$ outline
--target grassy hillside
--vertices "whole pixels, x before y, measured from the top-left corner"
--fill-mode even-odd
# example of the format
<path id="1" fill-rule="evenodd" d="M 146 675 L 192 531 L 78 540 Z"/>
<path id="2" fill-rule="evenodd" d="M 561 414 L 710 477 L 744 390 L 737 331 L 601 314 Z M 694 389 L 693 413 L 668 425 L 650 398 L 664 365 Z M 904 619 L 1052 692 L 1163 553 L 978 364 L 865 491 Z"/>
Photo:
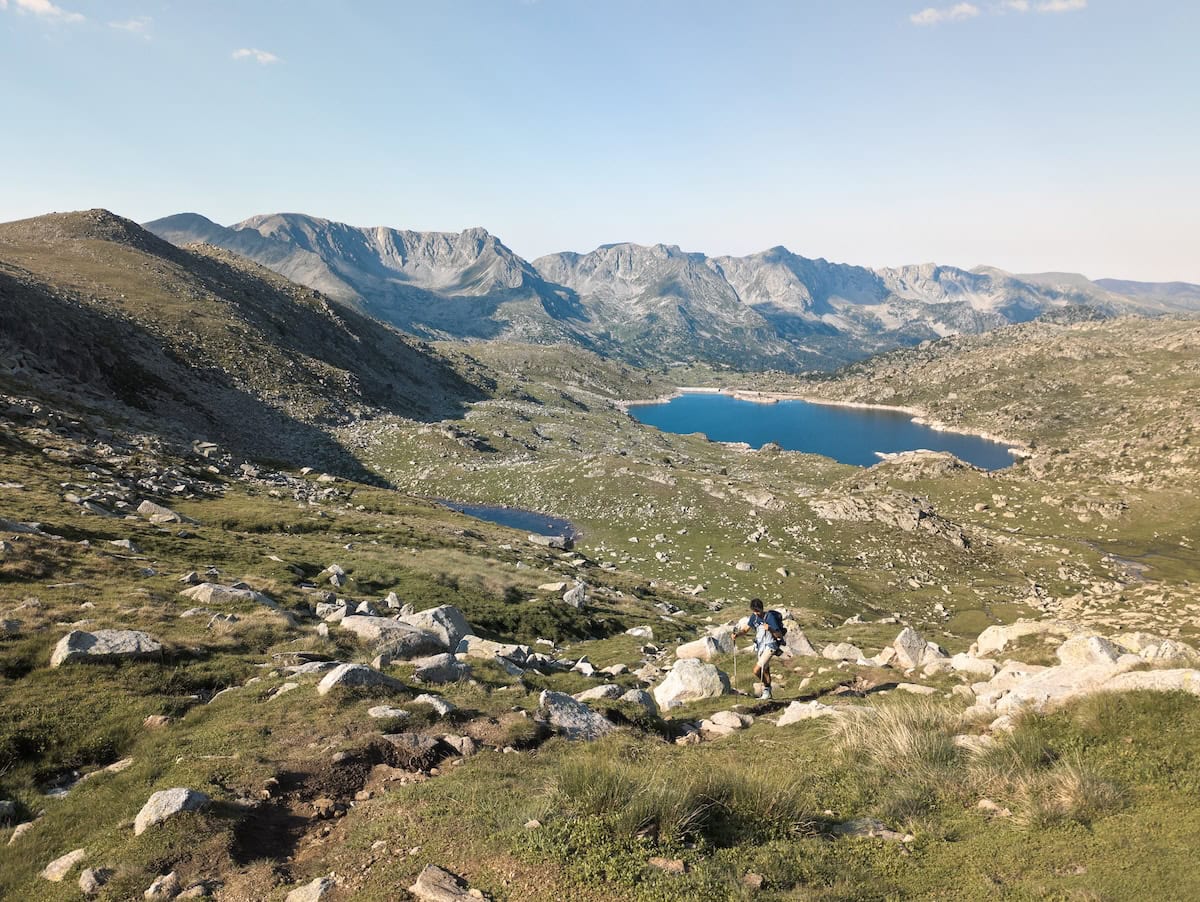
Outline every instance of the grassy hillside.
<path id="1" fill-rule="evenodd" d="M 951 653 L 967 653 L 985 629 L 1028 617 L 1051 629 L 1007 642 L 990 665 L 1034 669 L 1060 661 L 1064 637 L 1152 632 L 1156 646 L 1200 638 L 1200 568 L 1195 557 L 1196 327 L 1186 320 L 1020 327 L 971 341 L 956 339 L 881 359 L 831 380 L 757 386 L 912 406 L 953 426 L 1003 432 L 1031 443 L 1032 457 L 990 474 L 940 455 L 911 455 L 864 470 L 808 455 L 661 434 L 626 415 L 624 402 L 668 393 L 669 382 L 577 349 L 500 344 L 426 349 L 223 255 L 163 249 L 118 219 L 41 220 L 0 238 L 15 347 L 0 399 L 0 802 L 1 898 L 77 899 L 82 868 L 107 869 L 96 899 L 138 899 L 154 880 L 174 872 L 179 888 L 225 900 L 282 900 L 305 883 L 332 874 L 325 901 L 402 899 L 426 864 L 442 865 L 494 900 L 840 899 L 1187 898 L 1200 877 L 1190 847 L 1200 775 L 1200 699 L 1187 692 L 1100 692 L 999 718 L 981 702 L 989 684 L 946 663 L 905 667 L 886 657 L 903 626 Z M 624 693 L 664 687 L 678 646 L 736 620 L 753 594 L 789 611 L 818 654 L 777 658 L 774 700 L 753 699 L 752 656 L 717 646 L 711 656 L 732 690 L 666 710 Z M 433 682 L 413 662 L 376 660 L 378 646 L 343 625 L 342 613 L 386 627 L 402 607 L 456 606 L 478 636 L 546 656 L 523 666 L 487 651 L 446 682 Z M 583 530 L 573 551 L 442 508 L 435 497 L 514 505 L 567 517 Z M 146 659 L 50 666 L 55 648 L 72 630 L 141 629 L 162 646 Z M 453 406 L 419 412 L 385 384 L 383 361 L 436 365 Z M 355 481 L 267 460 L 322 446 L 288 438 L 309 427 L 360 467 Z M 133 822 L 153 792 L 177 787 L 205 793 L 210 804 L 136 834 Z M 593 743 L 568 741 L 543 691 L 591 694 L 580 716 L 607 735 Z M 1130 656 L 1119 669 L 1145 681 L 1192 673 L 1200 654 L 1176 644 L 1182 664 Z M 334 662 L 374 664 L 379 686 L 317 689 Z M 268 413 L 207 408 L 244 379 L 244 393 Z M 243 594 L 205 601 L 180 594 L 202 580 Z M 203 415 L 220 447 L 177 441 Z M 62 883 L 38 876 L 51 861 L 81 849 Z M 815 717 L 776 726 L 793 701 Z M 582 608 L 565 600 L 577 583 L 587 587 Z M 272 366 L 236 364 L 253 348 Z M 156 522 L 148 500 L 178 513 Z M 456 707 L 441 715 L 422 694 Z"/>
<path id="2" fill-rule="evenodd" d="M 171 427 L 184 439 L 203 439 L 274 458 L 355 467 L 352 459 L 322 429 L 379 413 L 425 418 L 451 415 L 462 403 L 482 397 L 481 387 L 464 380 L 448 361 L 410 338 L 218 248 L 181 250 L 107 211 L 87 211 L 0 225 L 0 362 L 0 379 L 15 388 L 32 387 L 103 407 L 144 426 Z"/>

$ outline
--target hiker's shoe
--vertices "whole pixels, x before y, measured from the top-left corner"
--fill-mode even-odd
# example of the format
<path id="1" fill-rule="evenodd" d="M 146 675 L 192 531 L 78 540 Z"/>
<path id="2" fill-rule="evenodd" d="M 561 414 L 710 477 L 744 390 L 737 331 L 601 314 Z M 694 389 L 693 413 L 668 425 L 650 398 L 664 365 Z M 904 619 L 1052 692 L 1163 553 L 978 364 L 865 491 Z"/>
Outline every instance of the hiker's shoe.
<path id="1" fill-rule="evenodd" d="M 770 700 L 772 697 L 772 693 L 770 688 L 764 688 L 759 698 L 765 700 Z"/>

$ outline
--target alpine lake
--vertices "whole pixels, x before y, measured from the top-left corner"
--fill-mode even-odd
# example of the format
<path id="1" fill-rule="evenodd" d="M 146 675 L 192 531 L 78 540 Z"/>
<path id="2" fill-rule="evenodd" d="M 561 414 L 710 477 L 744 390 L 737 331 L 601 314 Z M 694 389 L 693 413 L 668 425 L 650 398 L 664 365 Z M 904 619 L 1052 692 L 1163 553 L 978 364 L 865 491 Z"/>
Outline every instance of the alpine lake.
<path id="1" fill-rule="evenodd" d="M 979 436 L 943 431 L 913 421 L 909 413 L 883 408 L 854 407 L 795 400 L 749 401 L 721 393 L 684 391 L 667 401 L 630 405 L 629 414 L 640 422 L 674 434 L 701 433 L 714 442 L 744 443 L 757 448 L 771 441 L 786 450 L 823 455 L 843 463 L 865 467 L 879 462 L 883 455 L 914 450 L 946 451 L 985 470 L 1003 470 L 1015 461 L 1008 445 Z"/>

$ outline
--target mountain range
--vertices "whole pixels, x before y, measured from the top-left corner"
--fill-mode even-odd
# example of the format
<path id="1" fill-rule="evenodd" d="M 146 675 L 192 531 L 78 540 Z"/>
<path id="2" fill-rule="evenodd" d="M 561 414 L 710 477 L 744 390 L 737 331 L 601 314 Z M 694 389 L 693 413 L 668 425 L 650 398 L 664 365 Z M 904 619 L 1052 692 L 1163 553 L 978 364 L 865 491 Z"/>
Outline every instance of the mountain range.
<path id="1" fill-rule="evenodd" d="M 1079 307 L 1104 315 L 1200 312 L 1200 285 L 1088 279 L 1075 273 L 1014 274 L 984 265 L 971 270 L 931 264 L 875 269 L 803 257 L 781 246 L 744 257 L 711 257 L 669 245 L 611 244 L 586 253 L 561 252 L 527 262 L 483 228 L 447 233 L 356 227 L 303 214 L 258 215 L 227 228 L 192 212 L 148 222 L 145 227 L 174 245 L 211 244 L 236 253 L 396 327 L 427 339 L 505 339 L 539 343 L 567 341 L 646 367 L 700 362 L 746 368 L 827 369 L 885 350 L 951 334 L 974 333 Z"/>

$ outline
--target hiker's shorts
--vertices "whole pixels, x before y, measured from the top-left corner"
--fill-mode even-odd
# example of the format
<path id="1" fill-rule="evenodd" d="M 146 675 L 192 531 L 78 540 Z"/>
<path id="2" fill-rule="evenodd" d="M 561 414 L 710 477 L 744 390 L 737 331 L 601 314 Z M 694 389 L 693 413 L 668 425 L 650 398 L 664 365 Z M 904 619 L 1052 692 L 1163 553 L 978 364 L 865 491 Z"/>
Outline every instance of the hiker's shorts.
<path id="1" fill-rule="evenodd" d="M 768 667 L 771 661 L 775 656 L 775 649 L 768 647 L 758 651 L 757 661 L 757 665 L 760 671 Z"/>

